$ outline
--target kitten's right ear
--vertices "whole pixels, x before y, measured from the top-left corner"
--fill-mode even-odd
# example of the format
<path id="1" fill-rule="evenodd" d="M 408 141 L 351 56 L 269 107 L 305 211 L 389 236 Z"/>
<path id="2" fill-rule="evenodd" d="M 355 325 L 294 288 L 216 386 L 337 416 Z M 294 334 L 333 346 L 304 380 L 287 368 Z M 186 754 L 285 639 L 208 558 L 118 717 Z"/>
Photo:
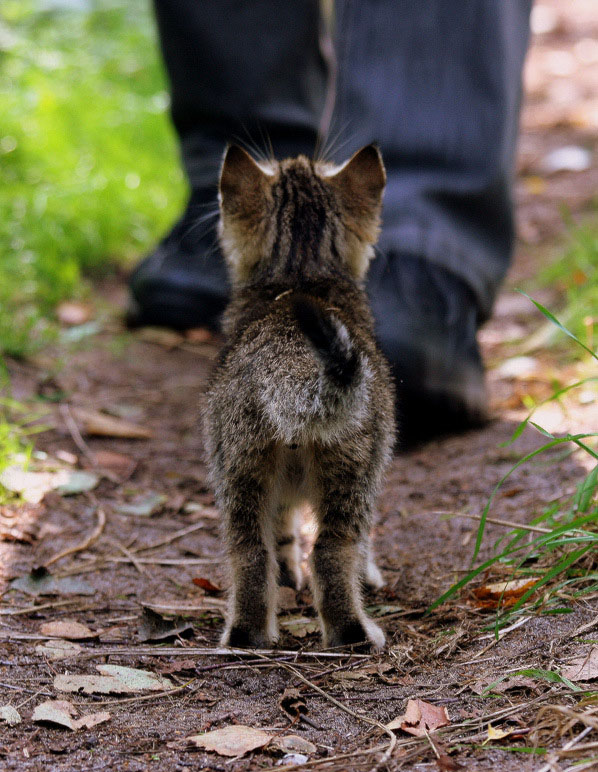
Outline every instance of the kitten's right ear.
<path id="1" fill-rule="evenodd" d="M 267 176 L 264 172 L 247 152 L 237 145 L 229 145 L 225 152 L 220 177 L 219 188 L 221 204 L 225 211 L 232 214 L 238 213 L 247 208 L 254 208 L 250 205 L 255 202 L 255 196 L 262 196 Z"/>

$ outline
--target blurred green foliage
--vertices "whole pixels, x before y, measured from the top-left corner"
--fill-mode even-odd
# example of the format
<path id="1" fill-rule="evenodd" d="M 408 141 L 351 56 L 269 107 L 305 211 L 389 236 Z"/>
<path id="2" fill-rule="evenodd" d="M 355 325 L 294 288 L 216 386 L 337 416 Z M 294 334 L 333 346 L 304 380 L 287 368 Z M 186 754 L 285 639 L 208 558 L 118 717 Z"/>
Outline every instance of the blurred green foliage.
<path id="1" fill-rule="evenodd" d="M 47 319 L 58 300 L 82 293 L 81 273 L 104 272 L 117 264 L 133 260 L 152 245 L 178 213 L 185 191 L 174 138 L 168 119 L 168 98 L 148 0 L 2 0 L 0 7 L 0 257 L 3 275 L 0 284 L 0 351 L 18 356 L 38 347 L 50 330 Z"/>
<path id="2" fill-rule="evenodd" d="M 539 281 L 546 286 L 555 286 L 563 294 L 565 302 L 559 316 L 563 323 L 582 341 L 593 351 L 598 351 L 598 225 L 595 218 L 590 222 L 573 229 L 568 240 L 568 244 L 561 257 L 549 264 L 540 274 Z M 560 345 L 567 345 L 561 336 L 555 335 L 552 340 Z M 578 355 L 583 356 L 583 349 L 576 349 Z"/>

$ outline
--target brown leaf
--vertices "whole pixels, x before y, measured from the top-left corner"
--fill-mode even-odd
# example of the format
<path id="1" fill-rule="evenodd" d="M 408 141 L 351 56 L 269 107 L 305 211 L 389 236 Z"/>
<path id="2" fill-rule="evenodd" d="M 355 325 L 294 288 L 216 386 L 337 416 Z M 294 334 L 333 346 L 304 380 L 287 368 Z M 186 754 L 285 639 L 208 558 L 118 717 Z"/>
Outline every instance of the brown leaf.
<path id="1" fill-rule="evenodd" d="M 97 637 L 98 633 L 94 632 L 85 625 L 79 623 L 73 620 L 64 620 L 62 621 L 56 621 L 45 623 L 40 626 L 40 633 L 47 636 L 61 638 L 68 640 L 84 640 Z"/>
<path id="2" fill-rule="evenodd" d="M 36 722 L 56 724 L 67 727 L 72 730 L 75 729 L 73 717 L 77 711 L 75 707 L 67 701 L 61 700 L 48 700 L 36 706 L 32 715 L 32 721 Z"/>
<path id="3" fill-rule="evenodd" d="M 174 684 L 168 679 L 150 672 L 117 665 L 104 664 L 95 666 L 102 675 L 79 675 L 59 674 L 55 676 L 53 684 L 55 689 L 59 691 L 74 692 L 89 694 L 99 693 L 104 694 L 116 693 L 121 694 L 135 693 L 142 691 L 165 691 L 173 688 Z"/>
<path id="4" fill-rule="evenodd" d="M 308 754 L 317 752 L 317 747 L 307 739 L 297 735 L 278 736 L 273 740 L 270 747 L 284 753 L 299 753 Z"/>
<path id="5" fill-rule="evenodd" d="M 425 736 L 426 732 L 432 732 L 439 728 L 450 724 L 450 720 L 446 708 L 440 706 L 436 706 L 418 699 L 409 699 L 407 705 L 405 714 L 396 718 L 387 725 L 387 729 L 400 729 L 412 735 L 419 737 Z"/>
<path id="6" fill-rule="evenodd" d="M 586 681 L 598 679 L 598 646 L 593 646 L 586 655 L 578 657 L 562 669 L 561 675 L 571 681 Z"/>
<path id="7" fill-rule="evenodd" d="M 35 647 L 35 652 L 41 656 L 43 656 L 50 660 L 55 661 L 66 659 L 77 656 L 84 649 L 80 645 L 67 640 L 57 639 L 39 645 Z"/>
<path id="8" fill-rule="evenodd" d="M 78 719 L 73 718 L 77 713 L 77 708 L 66 700 L 48 700 L 36 706 L 32 716 L 32 721 L 39 723 L 48 723 L 66 727 L 74 731 L 84 728 L 91 728 L 110 719 L 111 717 L 110 713 L 102 712 L 87 714 Z"/>
<path id="9" fill-rule="evenodd" d="M 194 584 L 198 586 L 204 590 L 208 595 L 212 595 L 217 594 L 221 592 L 221 588 L 214 584 L 208 579 L 203 577 L 194 577 L 192 580 Z"/>
<path id="10" fill-rule="evenodd" d="M 319 629 L 319 625 L 317 620 L 312 618 L 303 616 L 299 614 L 300 615 L 289 615 L 281 618 L 280 622 L 280 626 L 296 638 L 304 638 L 309 634 L 316 633 Z"/>
<path id="11" fill-rule="evenodd" d="M 99 712 L 91 714 L 87 714 L 75 721 L 75 729 L 85 728 L 89 729 L 99 724 L 110 720 L 111 716 L 110 712 Z"/>
<path id="12" fill-rule="evenodd" d="M 137 462 L 131 457 L 123 454 L 108 450 L 99 450 L 94 453 L 94 459 L 99 468 L 112 472 L 122 479 L 126 479 L 132 474 L 135 469 Z"/>
<path id="13" fill-rule="evenodd" d="M 297 719 L 300 715 L 308 712 L 306 704 L 298 689 L 289 687 L 285 689 L 279 701 L 279 707 L 286 715 L 293 719 Z"/>
<path id="14" fill-rule="evenodd" d="M 190 329 L 185 331 L 185 338 L 189 341 L 193 343 L 203 344 L 208 343 L 215 343 L 215 337 L 213 333 L 206 328 L 200 328 L 202 327 Z"/>
<path id="15" fill-rule="evenodd" d="M 281 610 L 289 610 L 297 608 L 297 596 L 296 592 L 293 588 L 285 586 L 280 586 L 278 589 L 278 608 Z"/>
<path id="16" fill-rule="evenodd" d="M 274 737 L 261 730 L 241 725 L 233 725 L 201 734 L 188 737 L 187 740 L 196 746 L 209 751 L 213 751 L 223 756 L 240 757 L 252 750 L 263 747 Z"/>
<path id="17" fill-rule="evenodd" d="M 105 413 L 84 408 L 73 408 L 73 413 L 80 424 L 83 432 L 89 435 L 113 437 L 133 439 L 147 439 L 153 437 L 153 432 L 148 428 L 121 418 L 116 418 Z"/>
<path id="18" fill-rule="evenodd" d="M 182 335 L 174 331 L 156 327 L 145 327 L 136 331 L 137 336 L 144 341 L 162 346 L 168 349 L 174 348 L 181 343 L 185 339 Z"/>
<path id="19" fill-rule="evenodd" d="M 473 594 L 476 598 L 475 605 L 478 608 L 496 609 L 499 605 L 504 608 L 512 606 L 531 588 L 537 583 L 537 579 L 529 579 L 525 578 L 506 582 L 494 583 L 473 589 Z"/>
<path id="20" fill-rule="evenodd" d="M 197 661 L 192 658 L 180 660 L 181 659 L 176 659 L 170 663 L 166 664 L 159 669 L 159 673 L 162 675 L 166 675 L 176 673 L 180 673 L 186 671 L 190 671 L 195 672 Z"/>
<path id="21" fill-rule="evenodd" d="M 436 760 L 436 764 L 440 772 L 454 772 L 465 767 L 449 756 L 445 754 L 441 754 Z"/>
<path id="22" fill-rule="evenodd" d="M 76 301 L 64 301 L 57 306 L 56 315 L 58 319 L 62 324 L 74 326 L 83 324 L 89 321 L 93 316 L 93 308 L 88 304 Z"/>

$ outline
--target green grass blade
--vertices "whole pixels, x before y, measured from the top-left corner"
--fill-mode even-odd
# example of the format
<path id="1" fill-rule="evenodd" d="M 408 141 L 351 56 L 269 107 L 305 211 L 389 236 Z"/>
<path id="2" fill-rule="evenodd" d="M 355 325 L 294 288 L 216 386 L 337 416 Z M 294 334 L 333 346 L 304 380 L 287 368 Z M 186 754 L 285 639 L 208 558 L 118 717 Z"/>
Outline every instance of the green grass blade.
<path id="1" fill-rule="evenodd" d="M 566 327 L 547 309 L 545 307 L 522 290 L 517 290 L 530 300 L 542 314 L 554 324 L 563 332 L 572 339 L 595 359 L 598 359 L 597 354 L 580 340 L 579 338 Z"/>

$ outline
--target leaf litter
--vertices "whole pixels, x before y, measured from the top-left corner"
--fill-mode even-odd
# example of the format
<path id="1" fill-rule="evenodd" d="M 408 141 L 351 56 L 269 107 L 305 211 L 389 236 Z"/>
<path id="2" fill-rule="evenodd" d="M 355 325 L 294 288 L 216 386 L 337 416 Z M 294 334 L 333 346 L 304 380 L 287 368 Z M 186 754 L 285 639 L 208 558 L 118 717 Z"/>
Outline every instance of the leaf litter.
<path id="1" fill-rule="evenodd" d="M 399 729 L 416 737 L 424 737 L 428 732 L 433 732 L 442 727 L 448 726 L 451 722 L 446 707 L 437 706 L 419 699 L 409 699 L 407 705 L 406 710 L 404 714 L 394 719 L 386 725 L 388 729 Z"/>
<path id="2" fill-rule="evenodd" d="M 200 748 L 215 752 L 220 755 L 232 757 L 240 757 L 255 749 L 264 747 L 273 739 L 273 735 L 258 729 L 242 725 L 234 725 L 218 729 L 202 734 L 194 735 L 187 737 L 187 741 Z"/>
<path id="3" fill-rule="evenodd" d="M 58 577 L 54 576 L 45 567 L 39 567 L 31 571 L 28 575 L 12 580 L 10 584 L 11 588 L 33 596 L 60 595 L 95 595 L 96 589 L 79 577 L 72 576 Z"/>
<path id="4" fill-rule="evenodd" d="M 32 718 L 32 722 L 63 726 L 73 731 L 77 731 L 84 728 L 89 729 L 97 725 L 110 720 L 111 714 L 107 712 L 99 712 L 91 714 L 86 714 L 77 719 L 75 717 L 79 711 L 76 707 L 67 701 L 61 700 L 49 700 L 36 706 L 33 712 Z"/>
<path id="5" fill-rule="evenodd" d="M 174 688 L 174 683 L 166 677 L 148 671 L 122 666 L 105 664 L 95 666 L 101 675 L 80 675 L 60 674 L 55 676 L 53 684 L 58 691 L 73 692 L 87 694 L 127 694 L 145 691 L 166 691 Z"/>
<path id="6" fill-rule="evenodd" d="M 82 640 L 88 640 L 99 636 L 100 632 L 94 632 L 88 627 L 74 620 L 62 620 L 43 623 L 40 627 L 40 633 L 47 636 L 66 639 L 71 641 Z"/>

